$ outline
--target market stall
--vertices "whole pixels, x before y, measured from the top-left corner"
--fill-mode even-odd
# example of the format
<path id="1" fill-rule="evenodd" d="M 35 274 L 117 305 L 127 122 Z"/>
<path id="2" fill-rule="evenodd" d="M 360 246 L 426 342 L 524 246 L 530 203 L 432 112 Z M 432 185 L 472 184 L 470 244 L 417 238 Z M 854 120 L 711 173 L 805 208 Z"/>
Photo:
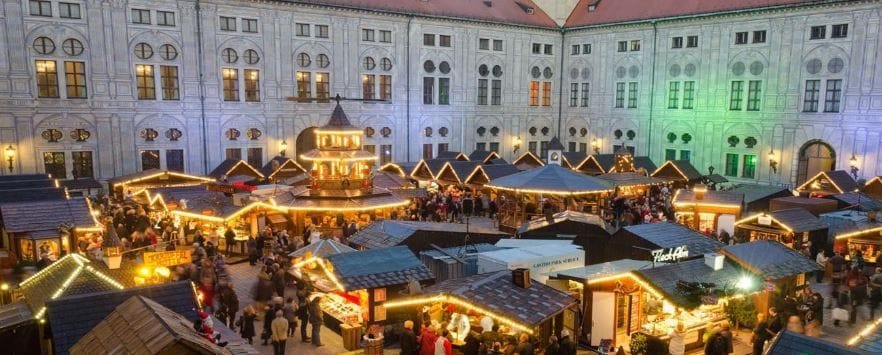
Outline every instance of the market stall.
<path id="1" fill-rule="evenodd" d="M 520 170 L 528 170 L 538 168 L 543 166 L 546 164 L 540 158 L 530 151 L 526 151 L 519 157 L 515 159 L 511 164 L 514 165 Z"/>
<path id="2" fill-rule="evenodd" d="M 479 253 L 476 266 L 478 274 L 507 270 L 522 269 L 528 269 L 533 280 L 544 284 L 548 279 L 547 274 L 560 270 L 564 270 L 585 265 L 585 251 L 575 245 L 561 245 L 549 244 L 540 246 L 504 249 Z"/>
<path id="3" fill-rule="evenodd" d="M 820 250 L 826 249 L 828 242 L 828 225 L 806 210 L 801 208 L 779 210 L 767 213 L 758 213 L 735 222 L 735 242 L 748 242 L 756 240 L 773 240 L 778 241 L 792 248 L 799 250 L 808 242 L 812 243 L 812 256 Z"/>
<path id="4" fill-rule="evenodd" d="M 573 169 L 591 175 L 599 175 L 611 173 L 636 172 L 640 175 L 646 176 L 658 169 L 655 164 L 649 157 L 643 156 L 637 156 L 632 158 L 633 169 L 620 169 L 617 165 L 617 155 L 627 152 L 628 155 L 631 155 L 629 150 L 620 151 L 615 154 L 598 154 L 590 155 L 576 164 Z"/>
<path id="5" fill-rule="evenodd" d="M 466 184 L 466 178 L 472 175 L 481 166 L 480 162 L 451 160 L 451 161 L 446 162 L 438 172 L 435 179 L 436 182 L 443 186 L 454 185 L 463 188 L 471 189 Z"/>
<path id="6" fill-rule="evenodd" d="M 425 187 L 425 185 L 436 180 L 438 174 L 447 162 L 453 161 L 453 159 L 424 159 L 419 161 L 409 173 L 410 177 L 418 181 L 421 186 Z"/>
<path id="7" fill-rule="evenodd" d="M 730 190 L 744 194 L 745 213 L 758 213 L 771 211 L 770 206 L 771 200 L 780 197 L 793 197 L 792 192 L 786 187 L 765 185 L 753 184 L 740 184 Z"/>
<path id="8" fill-rule="evenodd" d="M 845 192 L 845 193 L 825 195 L 824 198 L 836 201 L 838 204 L 838 209 L 846 209 L 855 210 L 863 212 L 876 211 L 882 211 L 882 201 L 861 192 Z"/>
<path id="9" fill-rule="evenodd" d="M 855 180 L 849 172 L 842 170 L 837 170 L 833 171 L 822 171 L 806 181 L 793 191 L 802 196 L 824 196 L 832 194 L 836 194 L 855 191 L 859 190 L 860 186 Z"/>
<path id="10" fill-rule="evenodd" d="M 93 241 L 97 241 L 103 231 L 103 227 L 96 218 L 97 211 L 93 211 L 88 200 L 83 198 L 49 200 L 0 204 L 0 214 L 3 218 L 2 229 L 8 237 L 17 260 L 35 262 L 44 254 L 52 261 L 67 254 L 86 251 L 83 247 Z"/>
<path id="11" fill-rule="evenodd" d="M 122 176 L 115 177 L 108 180 L 109 191 L 118 199 L 126 197 L 129 192 L 135 192 L 149 188 L 183 186 L 193 186 L 215 181 L 213 178 L 191 175 L 175 171 L 155 169 L 148 169 L 140 172 Z"/>
<path id="12" fill-rule="evenodd" d="M 847 259 L 851 259 L 857 252 L 861 252 L 863 259 L 868 263 L 875 263 L 882 254 L 882 224 L 880 220 L 881 216 L 876 213 L 861 213 L 853 211 L 839 211 L 820 215 L 820 220 L 829 225 L 829 233 L 833 240 L 833 251 L 844 253 Z"/>
<path id="13" fill-rule="evenodd" d="M 607 223 L 597 215 L 574 211 L 562 211 L 552 215 L 551 219 L 545 218 L 537 218 L 524 223 L 518 230 L 518 238 L 529 239 L 571 240 L 573 244 L 580 246 L 586 253 L 585 264 L 592 264 L 602 259 L 611 236 L 615 232 L 615 228 Z"/>
<path id="14" fill-rule="evenodd" d="M 876 176 L 866 182 L 863 188 L 864 193 L 870 196 L 878 199 L 882 199 L 882 177 Z"/>
<path id="15" fill-rule="evenodd" d="M 670 160 L 667 161 L 650 174 L 650 176 L 664 179 L 672 183 L 674 188 L 678 189 L 683 188 L 690 187 L 698 183 L 702 180 L 702 174 L 687 160 Z"/>
<path id="16" fill-rule="evenodd" d="M 658 178 L 642 175 L 632 172 L 625 172 L 623 173 L 609 173 L 596 176 L 599 178 L 608 182 L 615 187 L 614 197 L 636 198 L 649 195 L 651 188 L 663 185 L 667 183 L 665 180 Z"/>
<path id="17" fill-rule="evenodd" d="M 231 159 L 227 159 L 222 162 L 207 175 L 219 181 L 226 181 L 235 177 L 241 177 L 248 181 L 264 179 L 265 177 L 260 171 L 243 160 Z"/>
<path id="18" fill-rule="evenodd" d="M 306 180 L 308 176 L 307 170 L 297 163 L 294 159 L 282 156 L 276 156 L 261 168 L 261 172 L 265 179 L 271 182 L 276 182 L 291 185 Z"/>
<path id="19" fill-rule="evenodd" d="M 449 318 L 447 329 L 451 332 L 450 341 L 457 347 L 464 344 L 464 340 L 470 329 L 499 325 L 499 332 L 509 337 L 516 337 L 520 334 L 526 333 L 531 335 L 544 346 L 551 334 L 557 335 L 565 328 L 572 334 L 578 334 L 580 321 L 576 299 L 566 293 L 542 284 L 529 282 L 530 276 L 527 270 L 506 270 L 444 281 L 425 289 L 424 294 L 386 303 L 385 308 L 391 310 L 400 310 L 411 319 L 440 324 Z"/>
<path id="20" fill-rule="evenodd" d="M 509 164 L 485 164 L 477 167 L 470 175 L 465 178 L 464 182 L 466 185 L 473 186 L 477 189 L 490 194 L 491 190 L 484 187 L 492 180 L 520 172 L 520 171 L 515 165 Z"/>
<path id="21" fill-rule="evenodd" d="M 633 225 L 624 227 L 613 235 L 603 255 L 604 259 L 591 262 L 610 261 L 625 259 L 645 260 L 663 263 L 696 258 L 707 253 L 712 253 L 724 245 L 720 242 L 680 224 L 669 222 Z"/>
<path id="22" fill-rule="evenodd" d="M 779 197 L 769 200 L 769 211 L 773 211 L 785 209 L 800 208 L 806 209 L 811 213 L 816 216 L 826 213 L 837 211 L 837 202 L 833 200 L 821 198 L 813 198 L 793 196 L 788 196 L 786 197 Z"/>
<path id="23" fill-rule="evenodd" d="M 492 161 L 497 159 L 501 159 L 498 153 L 494 151 L 480 150 L 476 150 L 469 154 L 468 159 L 470 161 L 480 162 L 482 164 L 487 164 Z"/>
<path id="24" fill-rule="evenodd" d="M 676 192 L 672 200 L 673 209 L 678 222 L 698 231 L 715 234 L 724 231 L 732 235 L 734 231 L 734 222 L 740 218 L 744 195 L 740 192 L 708 190 L 706 186 L 699 184 L 691 190 L 681 189 Z"/>
<path id="25" fill-rule="evenodd" d="M 362 250 L 385 248 L 402 245 L 407 247 L 416 254 L 422 251 L 434 249 L 433 245 L 442 248 L 460 246 L 467 240 L 471 243 L 484 243 L 493 244 L 509 235 L 494 228 L 456 223 L 428 222 L 395 220 L 375 221 L 361 229 L 348 239 L 349 244 Z"/>

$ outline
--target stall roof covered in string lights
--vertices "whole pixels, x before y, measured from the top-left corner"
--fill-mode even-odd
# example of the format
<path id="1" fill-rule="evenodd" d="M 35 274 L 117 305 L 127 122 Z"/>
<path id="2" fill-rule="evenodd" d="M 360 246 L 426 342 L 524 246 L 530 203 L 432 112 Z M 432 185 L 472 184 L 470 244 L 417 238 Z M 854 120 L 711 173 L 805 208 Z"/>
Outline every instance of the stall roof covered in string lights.
<path id="1" fill-rule="evenodd" d="M 649 175 L 675 182 L 695 183 L 701 180 L 702 174 L 687 160 L 669 160 Z"/>
<path id="2" fill-rule="evenodd" d="M 471 161 L 477 161 L 483 164 L 490 162 L 495 159 L 500 159 L 501 157 L 494 151 L 480 150 L 476 150 L 469 154 L 468 159 Z"/>
<path id="3" fill-rule="evenodd" d="M 842 170 L 837 170 L 833 171 L 824 171 L 820 172 L 795 189 L 796 192 L 806 192 L 822 194 L 833 194 L 851 192 L 858 190 L 860 186 L 854 179 L 849 172 Z"/>
<path id="4" fill-rule="evenodd" d="M 121 283 L 100 272 L 90 265 L 90 260 L 77 254 L 68 254 L 27 279 L 19 283 L 19 289 L 37 319 L 42 319 L 45 314 L 47 302 L 65 296 L 123 289 L 124 287 Z"/>
<path id="5" fill-rule="evenodd" d="M 541 167 L 502 177 L 491 181 L 487 187 L 524 193 L 538 193 L 554 195 L 569 195 L 592 194 L 608 192 L 613 189 L 611 184 L 603 180 L 582 174 L 555 164 L 550 164 Z"/>

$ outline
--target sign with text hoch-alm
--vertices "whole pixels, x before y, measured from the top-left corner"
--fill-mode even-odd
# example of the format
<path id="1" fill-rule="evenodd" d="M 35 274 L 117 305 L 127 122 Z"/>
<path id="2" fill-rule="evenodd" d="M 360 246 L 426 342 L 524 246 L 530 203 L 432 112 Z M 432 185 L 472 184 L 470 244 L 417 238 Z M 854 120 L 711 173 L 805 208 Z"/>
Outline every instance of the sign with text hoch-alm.
<path id="1" fill-rule="evenodd" d="M 651 253 L 653 257 L 653 262 L 675 262 L 688 257 L 689 255 L 688 251 L 687 246 L 679 246 L 677 247 L 652 250 Z"/>

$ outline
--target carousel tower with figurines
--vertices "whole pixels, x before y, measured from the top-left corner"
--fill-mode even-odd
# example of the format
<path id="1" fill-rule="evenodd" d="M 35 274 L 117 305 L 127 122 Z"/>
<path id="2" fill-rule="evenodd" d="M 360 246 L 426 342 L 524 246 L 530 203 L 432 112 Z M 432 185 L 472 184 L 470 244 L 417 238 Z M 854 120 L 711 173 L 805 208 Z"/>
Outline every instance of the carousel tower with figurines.
<path id="1" fill-rule="evenodd" d="M 363 133 L 362 129 L 351 124 L 340 104 L 339 98 L 328 123 L 320 128 L 315 129 L 316 147 L 299 157 L 312 163 L 310 189 L 314 191 L 350 189 L 372 189 L 372 168 L 377 156 L 362 149 Z"/>

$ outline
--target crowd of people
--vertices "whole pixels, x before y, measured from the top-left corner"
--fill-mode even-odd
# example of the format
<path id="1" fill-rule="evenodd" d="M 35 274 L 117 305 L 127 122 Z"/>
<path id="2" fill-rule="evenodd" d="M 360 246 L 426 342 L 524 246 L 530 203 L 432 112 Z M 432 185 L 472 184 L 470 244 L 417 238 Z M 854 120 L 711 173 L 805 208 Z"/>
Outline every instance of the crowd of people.
<path id="1" fill-rule="evenodd" d="M 465 337 L 464 343 L 458 348 L 463 355 L 534 355 L 538 354 L 553 355 L 576 355 L 577 345 L 567 329 L 560 332 L 560 338 L 554 335 L 550 336 L 545 347 L 540 347 L 538 339 L 526 333 L 522 333 L 518 336 L 500 331 L 500 327 L 496 325 L 486 327 L 479 325 L 471 328 Z M 451 332 L 442 324 L 435 322 L 423 322 L 418 332 L 414 331 L 414 322 L 409 320 L 404 322 L 404 329 L 400 337 L 401 355 L 452 355 L 453 343 L 451 339 Z M 486 324 L 486 319 L 481 321 Z"/>

